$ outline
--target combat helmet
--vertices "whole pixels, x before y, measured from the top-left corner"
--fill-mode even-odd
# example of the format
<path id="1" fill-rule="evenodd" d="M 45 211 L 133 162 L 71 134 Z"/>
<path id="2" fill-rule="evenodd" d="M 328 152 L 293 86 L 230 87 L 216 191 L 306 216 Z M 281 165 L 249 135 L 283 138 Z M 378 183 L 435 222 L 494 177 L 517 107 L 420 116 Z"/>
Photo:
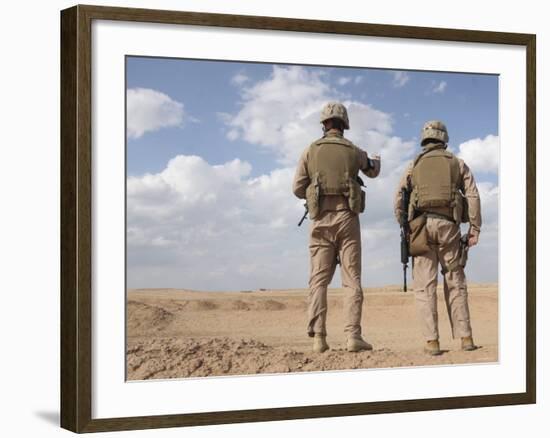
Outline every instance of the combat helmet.
<path id="1" fill-rule="evenodd" d="M 346 107 L 342 104 L 338 102 L 329 102 L 324 106 L 322 110 L 320 120 L 320 124 L 327 120 L 334 118 L 341 120 L 344 124 L 344 129 L 349 129 L 349 121 L 347 112 Z"/>
<path id="2" fill-rule="evenodd" d="M 448 143 L 449 139 L 447 129 L 444 123 L 440 121 L 436 120 L 432 120 L 425 123 L 422 129 L 421 136 L 421 144 L 424 145 L 427 140 L 432 140 L 441 141 L 446 144 Z"/>

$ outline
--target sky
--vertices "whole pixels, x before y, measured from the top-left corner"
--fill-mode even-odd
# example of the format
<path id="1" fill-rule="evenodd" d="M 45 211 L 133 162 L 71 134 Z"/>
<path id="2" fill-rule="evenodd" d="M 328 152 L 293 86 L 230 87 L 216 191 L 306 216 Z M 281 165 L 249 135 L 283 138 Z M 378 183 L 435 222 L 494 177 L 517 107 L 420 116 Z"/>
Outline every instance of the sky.
<path id="1" fill-rule="evenodd" d="M 308 145 L 321 136 L 320 110 L 327 101 L 342 101 L 348 109 L 350 128 L 344 135 L 370 154 L 381 154 L 382 170 L 379 178 L 366 179 L 367 207 L 361 218 L 363 256 L 362 283 L 365 287 L 402 283 L 399 249 L 399 228 L 392 213 L 393 196 L 401 173 L 420 150 L 418 133 L 426 120 L 440 119 L 449 127 L 449 148 L 466 162 L 474 174 L 481 195 L 483 224 L 479 245 L 472 249 L 466 273 L 470 282 L 496 282 L 498 278 L 498 179 L 499 153 L 498 120 L 498 75 L 251 63 L 158 58 L 126 57 L 127 253 L 127 287 L 170 287 L 203 290 L 239 290 L 295 288 L 307 287 L 309 271 L 308 236 L 309 220 L 297 228 L 304 204 L 292 195 L 292 181 L 299 156 Z M 338 273 L 330 286 L 341 286 Z"/>

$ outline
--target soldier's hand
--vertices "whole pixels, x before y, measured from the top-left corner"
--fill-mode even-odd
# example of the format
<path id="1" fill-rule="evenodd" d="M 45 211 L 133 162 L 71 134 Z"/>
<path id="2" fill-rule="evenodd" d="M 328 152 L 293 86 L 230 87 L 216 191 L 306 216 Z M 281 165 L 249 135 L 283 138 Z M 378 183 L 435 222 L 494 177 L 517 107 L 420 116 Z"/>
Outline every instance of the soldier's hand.
<path id="1" fill-rule="evenodd" d="M 479 237 L 480 236 L 471 234 L 469 237 L 468 242 L 468 246 L 471 247 L 475 246 L 478 242 Z"/>
<path id="2" fill-rule="evenodd" d="M 380 172 L 381 168 L 381 159 L 380 155 L 376 154 L 375 154 L 368 158 L 368 168 L 362 171 L 370 178 L 374 178 L 378 176 Z"/>

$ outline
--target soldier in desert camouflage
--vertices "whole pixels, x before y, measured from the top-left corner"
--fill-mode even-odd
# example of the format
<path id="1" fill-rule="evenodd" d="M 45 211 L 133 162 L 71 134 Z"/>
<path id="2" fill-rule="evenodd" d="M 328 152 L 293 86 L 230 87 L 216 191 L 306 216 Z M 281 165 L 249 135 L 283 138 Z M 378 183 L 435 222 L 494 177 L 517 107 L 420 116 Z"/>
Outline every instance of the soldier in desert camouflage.
<path id="1" fill-rule="evenodd" d="M 404 217 L 408 219 L 410 226 L 410 250 L 413 257 L 413 288 L 427 353 L 434 355 L 441 354 L 439 339 L 436 287 L 437 289 L 438 266 L 441 265 L 443 277 L 444 295 L 451 325 L 453 338 L 460 337 L 462 349 L 468 351 L 476 349 L 473 339 L 468 302 L 467 286 L 464 270 L 468 248 L 477 244 L 481 225 L 480 199 L 477 187 L 472 173 L 464 161 L 446 149 L 449 139 L 446 126 L 441 121 L 429 121 L 424 124 L 421 134 L 421 142 L 422 150 L 415 160 L 409 164 L 401 178 L 395 198 L 394 209 L 397 220 L 401 223 Z M 407 213 L 402 211 L 403 188 L 410 195 L 410 201 Z M 469 233 L 461 239 L 460 222 L 469 222 Z"/>
<path id="2" fill-rule="evenodd" d="M 363 339 L 361 333 L 361 322 L 363 295 L 361 284 L 361 240 L 359 214 L 365 209 L 365 194 L 361 187 L 359 176 L 359 171 L 372 178 L 378 176 L 380 169 L 380 157 L 369 158 L 365 151 L 357 147 L 343 136 L 344 130 L 350 127 L 346 107 L 340 103 L 330 102 L 323 108 L 320 120 L 323 126 L 323 137 L 315 141 L 303 152 L 297 167 L 293 185 L 293 192 L 298 198 L 305 199 L 311 221 L 309 246 L 311 263 L 310 272 L 308 306 L 308 335 L 313 338 L 313 351 L 321 353 L 329 349 L 326 339 L 327 289 L 339 261 L 341 267 L 342 285 L 345 292 L 344 304 L 346 343 L 347 351 L 371 350 L 372 346 Z"/>

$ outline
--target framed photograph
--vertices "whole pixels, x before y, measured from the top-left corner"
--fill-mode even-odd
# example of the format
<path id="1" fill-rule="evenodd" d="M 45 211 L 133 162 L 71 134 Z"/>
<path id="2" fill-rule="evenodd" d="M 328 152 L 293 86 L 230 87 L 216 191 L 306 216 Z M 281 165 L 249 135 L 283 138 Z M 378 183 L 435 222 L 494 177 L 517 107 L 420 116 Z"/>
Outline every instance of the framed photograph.
<path id="1" fill-rule="evenodd" d="M 76 6 L 61 12 L 61 426 L 78 433 L 536 403 L 535 167 L 535 35 L 359 23 L 87 6 Z"/>

